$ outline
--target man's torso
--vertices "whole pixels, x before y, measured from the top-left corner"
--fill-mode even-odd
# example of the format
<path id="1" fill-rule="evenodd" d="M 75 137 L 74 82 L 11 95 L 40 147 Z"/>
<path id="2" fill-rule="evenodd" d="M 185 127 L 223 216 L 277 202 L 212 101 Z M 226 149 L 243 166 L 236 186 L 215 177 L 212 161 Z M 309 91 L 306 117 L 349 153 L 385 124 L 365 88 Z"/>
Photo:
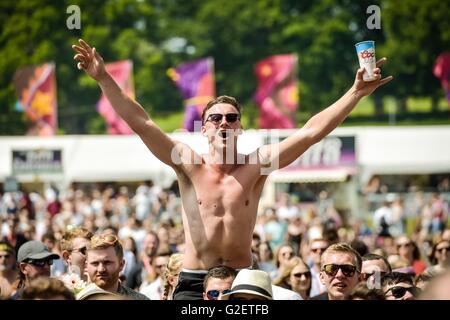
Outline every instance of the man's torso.
<path id="1" fill-rule="evenodd" d="M 226 265 L 236 268 L 241 268 L 250 266 L 252 262 L 251 253 L 251 240 L 256 218 L 256 214 L 261 193 L 266 177 L 261 175 L 259 164 L 249 164 L 234 165 L 225 173 L 219 171 L 213 167 L 204 163 L 197 165 L 186 173 L 178 173 L 180 189 L 183 206 L 183 222 L 186 238 L 186 253 L 184 263 L 184 267 L 188 269 L 207 269 L 216 265 Z"/>

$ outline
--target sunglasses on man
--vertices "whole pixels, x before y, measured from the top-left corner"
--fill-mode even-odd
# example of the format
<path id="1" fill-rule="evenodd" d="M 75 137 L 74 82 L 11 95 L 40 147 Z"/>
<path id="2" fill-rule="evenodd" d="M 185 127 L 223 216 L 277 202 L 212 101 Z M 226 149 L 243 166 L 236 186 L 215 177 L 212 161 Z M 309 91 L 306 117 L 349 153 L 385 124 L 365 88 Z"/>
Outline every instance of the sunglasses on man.
<path id="1" fill-rule="evenodd" d="M 222 120 L 224 116 L 225 116 L 226 121 L 229 123 L 233 123 L 240 119 L 240 114 L 236 113 L 229 113 L 225 115 L 224 115 L 222 114 L 210 114 L 205 121 L 205 123 L 209 121 L 213 123 L 214 124 L 219 124 Z"/>
<path id="2" fill-rule="evenodd" d="M 70 250 L 73 252 L 78 252 L 82 254 L 84 256 L 86 255 L 87 247 L 80 247 L 82 248 L 77 248 Z"/>
<path id="3" fill-rule="evenodd" d="M 222 291 L 216 290 L 211 290 L 207 291 L 207 296 L 208 300 L 217 300 L 220 294 L 226 294 L 232 291 L 230 289 L 226 289 Z"/>
<path id="4" fill-rule="evenodd" d="M 385 293 L 386 296 L 390 291 L 392 293 L 392 297 L 393 296 L 397 299 L 402 298 L 406 293 L 408 291 L 415 297 L 416 297 L 421 293 L 421 289 L 417 287 L 413 286 L 409 287 L 397 286 L 396 286 L 389 288 Z"/>
<path id="5" fill-rule="evenodd" d="M 34 260 L 31 259 L 26 261 L 27 265 L 28 264 L 34 265 L 33 266 L 41 268 L 47 265 L 49 266 L 53 265 L 53 261 L 52 259 Z"/>
<path id="6" fill-rule="evenodd" d="M 324 266 L 322 270 L 329 276 L 336 276 L 336 275 L 339 270 L 340 269 L 345 276 L 348 277 L 352 277 L 355 273 L 357 270 L 356 266 L 344 264 L 345 265 L 331 264 L 324 265 Z"/>

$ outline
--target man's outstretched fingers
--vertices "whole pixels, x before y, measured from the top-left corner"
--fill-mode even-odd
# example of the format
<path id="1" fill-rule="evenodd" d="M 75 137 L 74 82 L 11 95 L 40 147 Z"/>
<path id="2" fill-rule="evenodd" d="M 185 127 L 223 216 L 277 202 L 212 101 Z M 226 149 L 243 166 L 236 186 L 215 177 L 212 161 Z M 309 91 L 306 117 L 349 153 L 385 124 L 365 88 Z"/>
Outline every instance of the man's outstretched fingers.
<path id="1" fill-rule="evenodd" d="M 393 76 L 388 76 L 390 77 L 387 77 L 381 80 L 379 86 L 380 84 L 380 86 L 385 84 L 391 81 L 392 79 L 393 81 Z"/>
<path id="2" fill-rule="evenodd" d="M 376 66 L 378 67 L 384 64 L 387 60 L 387 59 L 388 58 L 384 57 L 382 58 L 376 62 Z"/>
<path id="3" fill-rule="evenodd" d="M 95 46 L 93 49 L 93 54 L 97 60 L 100 60 L 101 58 L 100 54 L 97 52 Z"/>
<path id="4" fill-rule="evenodd" d="M 72 45 L 72 48 L 76 51 L 82 54 L 87 56 L 87 51 L 83 48 L 79 46 L 75 45 Z"/>
<path id="5" fill-rule="evenodd" d="M 91 50 L 91 48 L 83 39 L 79 39 L 79 43 L 86 49 L 89 50 Z"/>

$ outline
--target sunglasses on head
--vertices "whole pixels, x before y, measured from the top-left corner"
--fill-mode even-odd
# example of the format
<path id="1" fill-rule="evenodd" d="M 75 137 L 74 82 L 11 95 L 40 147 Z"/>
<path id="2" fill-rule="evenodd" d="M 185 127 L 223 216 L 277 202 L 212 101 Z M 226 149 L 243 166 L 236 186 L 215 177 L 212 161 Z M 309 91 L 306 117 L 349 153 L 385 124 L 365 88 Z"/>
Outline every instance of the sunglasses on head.
<path id="1" fill-rule="evenodd" d="M 53 261 L 52 259 L 44 260 L 31 260 L 31 259 L 26 262 L 26 263 L 30 264 L 34 266 L 42 268 L 43 267 L 47 265 L 49 266 L 53 265 Z"/>
<path id="2" fill-rule="evenodd" d="M 226 289 L 222 291 L 216 290 L 211 290 L 207 291 L 207 296 L 208 300 L 217 300 L 220 294 L 226 294 L 232 291 L 230 289 Z"/>
<path id="3" fill-rule="evenodd" d="M 91 239 L 91 243 L 96 245 L 100 243 L 105 243 L 111 245 L 113 245 L 118 241 L 118 237 L 116 235 L 112 234 L 101 234 L 99 235 L 94 235 Z"/>
<path id="4" fill-rule="evenodd" d="M 371 273 L 361 273 L 361 276 L 362 280 L 366 281 L 367 280 L 372 276 L 376 275 L 380 275 L 379 276 L 381 280 L 387 273 L 388 272 L 375 272 L 375 271 Z"/>
<path id="5" fill-rule="evenodd" d="M 212 123 L 217 124 L 221 122 L 224 116 L 225 116 L 226 121 L 229 123 L 233 123 L 240 119 L 240 114 L 236 113 L 229 113 L 225 115 L 221 114 L 210 114 L 207 118 L 205 122 L 211 121 Z"/>
<path id="6" fill-rule="evenodd" d="M 302 272 L 304 273 L 301 272 L 293 274 L 293 276 L 297 278 L 301 278 L 303 276 L 307 277 L 305 278 L 310 278 L 311 276 L 311 272 L 307 271 L 308 272 Z"/>
<path id="7" fill-rule="evenodd" d="M 394 286 L 387 290 L 385 293 L 386 294 L 390 291 L 395 298 L 402 298 L 406 293 L 408 291 L 415 297 L 419 295 L 421 292 L 420 288 L 414 286 L 410 287 Z"/>
<path id="8" fill-rule="evenodd" d="M 347 277 L 352 277 L 355 273 L 357 270 L 356 266 L 350 265 L 327 264 L 326 266 L 325 264 L 322 270 L 328 275 L 331 276 L 336 276 L 336 273 L 337 275 L 339 269 L 341 270 L 343 274 Z"/>

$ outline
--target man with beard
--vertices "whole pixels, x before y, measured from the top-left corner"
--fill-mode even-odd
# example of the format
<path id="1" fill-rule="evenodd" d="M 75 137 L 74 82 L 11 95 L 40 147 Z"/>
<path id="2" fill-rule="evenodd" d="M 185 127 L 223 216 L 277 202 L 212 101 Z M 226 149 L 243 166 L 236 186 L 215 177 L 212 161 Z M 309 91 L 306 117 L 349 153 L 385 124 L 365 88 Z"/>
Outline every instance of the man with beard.
<path id="1" fill-rule="evenodd" d="M 315 300 L 346 300 L 352 291 L 359 282 L 362 264 L 362 259 L 358 252 L 357 252 L 346 243 L 337 243 L 328 247 L 322 255 L 321 260 L 321 271 L 319 276 L 322 283 L 323 283 L 328 291 L 311 299 Z"/>
<path id="2" fill-rule="evenodd" d="M 339 125 L 348 115 L 362 98 L 370 94 L 380 86 L 392 80 L 392 77 L 381 78 L 381 71 L 378 67 L 387 59 L 381 59 L 374 70 L 375 80 L 370 82 L 363 81 L 364 67 L 357 71 L 353 86 L 336 102 L 310 119 L 303 128 L 281 142 L 262 146 L 251 153 L 246 155 L 237 153 L 237 140 L 243 129 L 241 122 L 241 109 L 235 98 L 227 96 L 221 96 L 209 102 L 203 110 L 201 128 L 201 133 L 208 141 L 208 154 L 199 154 L 186 144 L 174 140 L 160 129 L 147 114 L 141 105 L 126 95 L 107 71 L 102 57 L 96 50 L 80 38 L 79 45 L 71 46 L 76 52 L 74 59 L 78 62 L 77 66 L 96 81 L 116 112 L 141 139 L 155 156 L 174 170 L 178 179 L 182 204 L 182 218 L 186 242 L 183 269 L 179 277 L 179 282 L 174 294 L 174 300 L 193 300 L 202 299 L 202 284 L 209 268 L 219 265 L 225 265 L 236 269 L 247 268 L 252 265 L 251 241 L 256 221 L 258 205 L 265 182 L 272 171 L 285 167 L 297 159 L 311 146 L 320 141 Z"/>
<path id="3" fill-rule="evenodd" d="M 119 280 L 119 275 L 125 265 L 125 261 L 123 258 L 123 248 L 117 237 L 112 234 L 103 234 L 99 235 L 94 235 L 88 245 L 87 250 L 86 269 L 90 281 L 94 283 L 99 287 L 104 290 L 122 295 L 134 300 L 148 300 L 147 297 L 121 284 Z"/>
<path id="4" fill-rule="evenodd" d="M 50 268 L 53 263 L 53 260 L 61 258 L 57 254 L 50 252 L 47 246 L 40 241 L 31 240 L 25 243 L 19 248 L 17 258 L 18 265 L 20 276 L 20 280 L 17 291 L 12 297 L 13 300 L 20 299 L 25 287 L 29 285 L 31 281 L 40 277 L 50 277 Z"/>

